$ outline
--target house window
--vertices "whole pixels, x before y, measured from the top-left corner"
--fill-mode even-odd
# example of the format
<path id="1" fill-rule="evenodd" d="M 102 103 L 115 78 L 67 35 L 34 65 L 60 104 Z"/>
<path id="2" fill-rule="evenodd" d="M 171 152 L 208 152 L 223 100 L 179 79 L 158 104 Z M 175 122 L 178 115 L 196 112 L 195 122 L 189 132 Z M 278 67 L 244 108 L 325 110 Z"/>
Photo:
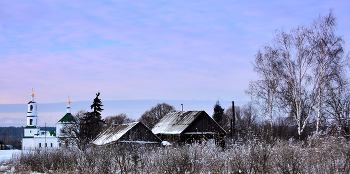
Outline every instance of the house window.
<path id="1" fill-rule="evenodd" d="M 30 119 L 30 125 L 34 124 L 33 123 L 33 119 Z"/>
<path id="2" fill-rule="evenodd" d="M 39 143 L 39 147 L 41 147 L 41 143 Z"/>

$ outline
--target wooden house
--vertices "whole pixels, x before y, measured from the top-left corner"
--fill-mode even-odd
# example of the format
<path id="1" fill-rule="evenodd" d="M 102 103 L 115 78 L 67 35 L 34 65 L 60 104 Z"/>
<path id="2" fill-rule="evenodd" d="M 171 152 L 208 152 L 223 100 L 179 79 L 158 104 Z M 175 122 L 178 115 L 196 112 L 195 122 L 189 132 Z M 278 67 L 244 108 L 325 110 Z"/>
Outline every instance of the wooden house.
<path id="1" fill-rule="evenodd" d="M 121 143 L 143 144 L 153 144 L 160 145 L 162 141 L 160 141 L 162 140 L 155 135 L 154 135 L 150 129 L 140 122 L 134 122 L 132 123 L 116 125 L 112 125 L 105 130 L 100 133 L 92 142 L 95 145 L 109 145 Z"/>
<path id="2" fill-rule="evenodd" d="M 6 150 L 6 146 L 4 142 L 0 140 L 0 150 Z"/>
<path id="3" fill-rule="evenodd" d="M 187 111 L 185 112 L 181 111 L 179 112 L 173 112 L 168 114 L 161 119 L 154 127 L 151 131 L 164 141 L 175 143 L 191 143 L 195 141 L 199 141 L 212 139 L 216 141 L 221 143 L 222 139 L 226 134 L 225 130 L 216 122 L 204 111 Z"/>

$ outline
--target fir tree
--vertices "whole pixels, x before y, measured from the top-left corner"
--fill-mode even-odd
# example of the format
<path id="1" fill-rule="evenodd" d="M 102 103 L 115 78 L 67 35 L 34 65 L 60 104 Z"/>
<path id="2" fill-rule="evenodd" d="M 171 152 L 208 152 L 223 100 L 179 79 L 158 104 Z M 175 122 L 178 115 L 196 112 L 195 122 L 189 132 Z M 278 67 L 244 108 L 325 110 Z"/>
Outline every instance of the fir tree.
<path id="1" fill-rule="evenodd" d="M 101 120 L 101 115 L 100 111 L 101 112 L 105 109 L 100 108 L 104 105 L 102 105 L 101 99 L 98 98 L 100 94 L 100 92 L 99 92 L 95 94 L 97 95 L 96 96 L 94 100 L 93 99 L 93 104 L 91 105 L 91 109 L 93 109 L 93 113 L 94 113 L 96 118 L 100 120 Z"/>
<path id="2" fill-rule="evenodd" d="M 102 100 L 98 98 L 100 94 L 100 92 L 99 91 L 96 95 L 95 99 L 93 100 L 93 104 L 91 105 L 91 109 L 93 109 L 93 112 L 90 112 L 89 116 L 91 120 L 91 127 L 93 128 L 92 133 L 92 139 L 93 139 L 102 131 L 104 122 L 101 118 L 101 113 L 104 109 L 100 108 L 103 106 L 101 101 Z"/>
<path id="3" fill-rule="evenodd" d="M 101 118 L 101 113 L 103 110 L 101 107 L 103 106 L 101 101 L 102 100 L 98 98 L 100 94 L 100 92 L 99 91 L 96 95 L 95 100 L 94 98 L 93 103 L 91 106 L 92 112 L 87 112 L 85 113 L 83 118 L 82 119 L 81 127 L 82 129 L 82 133 L 85 135 L 87 142 L 93 141 L 92 140 L 102 131 L 104 122 Z"/>
<path id="4" fill-rule="evenodd" d="M 213 119 L 218 123 L 220 122 L 223 116 L 224 110 L 221 106 L 219 102 L 219 99 L 214 106 L 214 108 Z"/>

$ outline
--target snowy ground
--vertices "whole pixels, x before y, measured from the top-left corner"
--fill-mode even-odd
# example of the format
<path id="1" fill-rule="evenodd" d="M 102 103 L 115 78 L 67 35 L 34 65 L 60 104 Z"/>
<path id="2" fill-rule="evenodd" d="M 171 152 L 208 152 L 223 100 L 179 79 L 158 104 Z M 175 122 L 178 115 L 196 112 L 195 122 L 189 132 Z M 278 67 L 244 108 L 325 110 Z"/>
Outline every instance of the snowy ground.
<path id="1" fill-rule="evenodd" d="M 8 167 L 6 163 L 6 161 L 12 158 L 12 155 L 16 153 L 20 153 L 22 151 L 20 150 L 0 150 L 0 173 L 13 173 Z"/>
<path id="2" fill-rule="evenodd" d="M 12 158 L 12 154 L 16 153 L 20 153 L 22 151 L 20 150 L 0 150 L 0 162 L 11 159 Z"/>

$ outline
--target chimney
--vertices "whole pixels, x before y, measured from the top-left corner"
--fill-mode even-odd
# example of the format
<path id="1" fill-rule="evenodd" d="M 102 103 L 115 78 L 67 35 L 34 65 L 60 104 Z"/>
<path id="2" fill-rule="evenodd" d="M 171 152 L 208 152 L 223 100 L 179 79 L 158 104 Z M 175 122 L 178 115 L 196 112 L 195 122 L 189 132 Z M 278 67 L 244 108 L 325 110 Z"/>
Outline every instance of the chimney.
<path id="1" fill-rule="evenodd" d="M 183 104 L 181 104 L 181 110 L 183 114 Z"/>

